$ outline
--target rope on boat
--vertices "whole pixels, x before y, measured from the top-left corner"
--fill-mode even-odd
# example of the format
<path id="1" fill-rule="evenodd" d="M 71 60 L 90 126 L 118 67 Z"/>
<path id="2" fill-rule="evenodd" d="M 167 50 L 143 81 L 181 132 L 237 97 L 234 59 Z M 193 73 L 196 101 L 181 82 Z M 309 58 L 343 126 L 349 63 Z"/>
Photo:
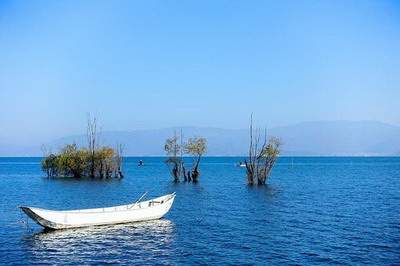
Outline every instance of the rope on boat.
<path id="1" fill-rule="evenodd" d="M 24 218 L 20 218 L 18 221 L 20 225 L 21 223 L 25 228 L 27 230 L 31 231 L 31 228 L 29 224 L 29 219 L 27 215 L 24 220 Z M 20 209 L 21 213 L 23 213 L 22 209 L 21 211 Z"/>

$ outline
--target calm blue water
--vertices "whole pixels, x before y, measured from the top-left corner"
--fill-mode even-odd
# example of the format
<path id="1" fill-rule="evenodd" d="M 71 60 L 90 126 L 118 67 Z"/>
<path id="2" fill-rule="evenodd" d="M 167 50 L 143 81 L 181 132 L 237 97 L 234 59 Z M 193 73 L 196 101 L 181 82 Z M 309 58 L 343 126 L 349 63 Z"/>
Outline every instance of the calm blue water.
<path id="1" fill-rule="evenodd" d="M 281 158 L 273 172 L 268 188 L 247 187 L 244 169 L 235 167 L 238 158 L 205 158 L 202 164 L 202 176 L 199 184 L 174 184 L 161 158 L 145 158 L 146 167 L 136 168 L 137 158 L 129 158 L 125 164 L 126 178 L 120 181 L 104 181 L 53 179 L 43 178 L 38 158 L 0 158 L 0 264 L 93 264 L 106 263 L 129 264 L 280 264 L 373 264 L 377 265 L 400 264 L 400 158 Z M 31 221 L 29 231 L 19 221 L 24 218 L 17 205 L 28 205 L 48 208 L 67 209 L 109 206 L 129 203 L 137 199 L 145 191 L 149 191 L 149 198 L 176 191 L 177 197 L 173 207 L 165 219 L 152 222 L 72 230 L 46 232 Z"/>

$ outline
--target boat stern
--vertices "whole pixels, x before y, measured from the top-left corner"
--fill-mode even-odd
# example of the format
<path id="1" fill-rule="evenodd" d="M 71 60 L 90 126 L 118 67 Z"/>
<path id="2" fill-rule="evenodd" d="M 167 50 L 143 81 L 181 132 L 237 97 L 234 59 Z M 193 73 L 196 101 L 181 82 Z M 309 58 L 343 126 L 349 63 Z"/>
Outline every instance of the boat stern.
<path id="1" fill-rule="evenodd" d="M 46 228 L 51 229 L 59 229 L 59 225 L 48 220 L 39 215 L 37 211 L 35 211 L 35 208 L 24 206 L 19 206 L 19 207 L 24 213 L 38 224 Z"/>

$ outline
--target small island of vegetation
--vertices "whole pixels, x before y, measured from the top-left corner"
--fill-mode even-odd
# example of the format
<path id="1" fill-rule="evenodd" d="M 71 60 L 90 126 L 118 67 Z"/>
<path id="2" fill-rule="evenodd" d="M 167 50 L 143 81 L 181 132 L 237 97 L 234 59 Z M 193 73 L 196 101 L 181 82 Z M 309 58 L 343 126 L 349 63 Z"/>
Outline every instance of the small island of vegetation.
<path id="1" fill-rule="evenodd" d="M 80 178 L 84 177 L 97 178 L 109 178 L 113 177 L 118 178 L 123 178 L 122 167 L 122 163 L 123 159 L 122 154 L 122 145 L 118 145 L 116 149 L 106 146 L 99 146 L 96 120 L 89 117 L 88 122 L 87 133 L 88 147 L 79 148 L 76 144 L 69 144 L 64 147 L 57 153 L 47 153 L 45 158 L 42 161 L 42 170 L 46 173 L 48 177 L 69 177 Z"/>

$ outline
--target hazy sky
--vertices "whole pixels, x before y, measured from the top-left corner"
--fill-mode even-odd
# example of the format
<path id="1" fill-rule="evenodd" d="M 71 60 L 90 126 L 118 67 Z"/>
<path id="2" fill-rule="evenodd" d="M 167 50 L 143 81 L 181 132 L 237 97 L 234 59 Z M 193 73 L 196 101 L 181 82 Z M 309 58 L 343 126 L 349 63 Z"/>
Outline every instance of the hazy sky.
<path id="1" fill-rule="evenodd" d="M 246 128 L 250 112 L 254 113 L 259 123 L 272 126 L 315 120 L 377 120 L 400 125 L 400 5 L 398 1 L 149 1 L 14 1 L 1 0 L 0 5 L 0 141 L 39 141 L 84 132 L 87 112 L 91 112 L 99 117 L 104 130 L 127 130 L 189 125 L 235 128 Z"/>

